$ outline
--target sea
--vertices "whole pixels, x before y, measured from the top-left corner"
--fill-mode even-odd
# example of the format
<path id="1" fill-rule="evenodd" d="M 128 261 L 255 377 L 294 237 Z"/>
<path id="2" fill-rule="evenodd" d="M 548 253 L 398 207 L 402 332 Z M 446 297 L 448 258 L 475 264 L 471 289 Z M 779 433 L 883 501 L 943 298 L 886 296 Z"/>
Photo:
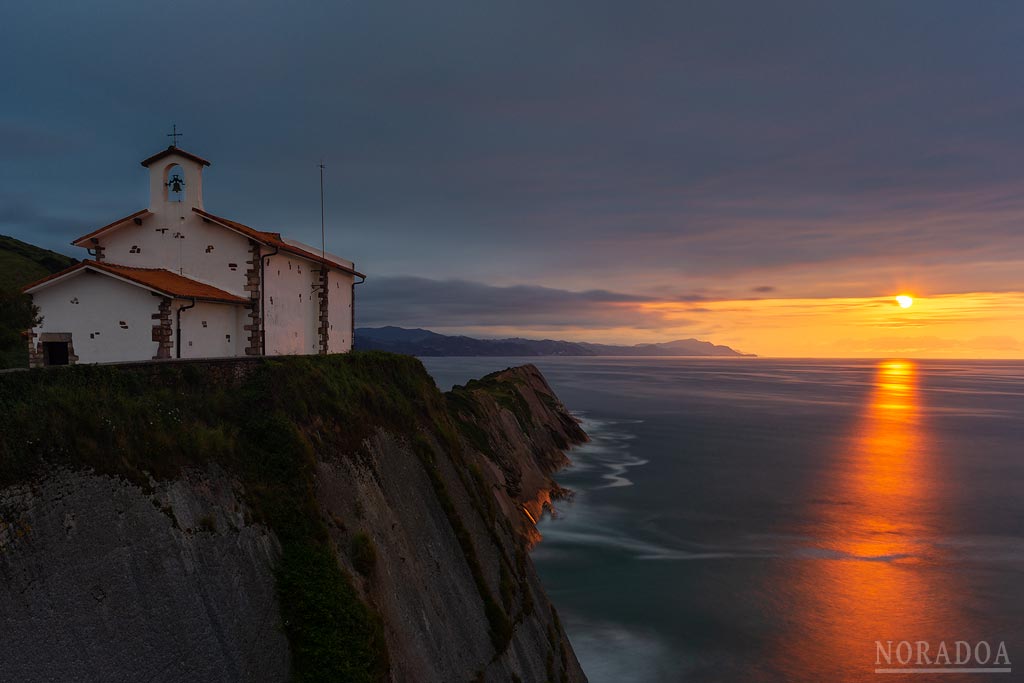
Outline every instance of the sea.
<path id="1" fill-rule="evenodd" d="M 591 683 L 941 681 L 1024 681 L 1024 362 L 921 360 L 783 360 L 752 358 L 422 358 L 442 390 L 505 367 L 534 362 L 592 439 L 569 453 L 574 464 L 555 476 L 576 495 L 539 524 L 543 537 L 532 556 Z"/>

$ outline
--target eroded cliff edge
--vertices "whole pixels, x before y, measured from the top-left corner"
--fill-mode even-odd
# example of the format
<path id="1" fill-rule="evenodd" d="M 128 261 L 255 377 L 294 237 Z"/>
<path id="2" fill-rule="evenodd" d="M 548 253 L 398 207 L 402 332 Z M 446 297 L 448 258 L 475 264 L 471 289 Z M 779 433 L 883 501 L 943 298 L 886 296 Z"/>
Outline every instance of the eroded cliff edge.
<path id="1" fill-rule="evenodd" d="M 509 369 L 442 395 L 416 359 L 380 353 L 355 353 L 344 356 L 227 361 L 130 367 L 80 367 L 0 376 L 0 629 L 0 680 L 421 681 L 585 681 L 584 675 L 526 552 L 536 533 L 532 523 L 555 487 L 550 475 L 567 462 L 564 449 L 587 438 L 533 366 Z"/>

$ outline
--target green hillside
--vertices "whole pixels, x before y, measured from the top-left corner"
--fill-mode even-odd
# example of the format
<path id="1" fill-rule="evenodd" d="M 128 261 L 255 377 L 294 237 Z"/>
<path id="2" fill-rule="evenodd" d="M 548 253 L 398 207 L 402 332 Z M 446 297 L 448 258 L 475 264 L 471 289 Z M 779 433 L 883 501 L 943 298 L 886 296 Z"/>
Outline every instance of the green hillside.
<path id="1" fill-rule="evenodd" d="M 0 235 L 0 369 L 12 367 L 26 367 L 28 363 L 28 354 L 20 335 L 27 315 L 19 312 L 27 309 L 18 291 L 21 287 L 74 264 L 76 260 L 58 253 L 40 248 L 7 236 Z"/>
<path id="2" fill-rule="evenodd" d="M 8 236 L 0 235 L 0 290 L 16 289 L 27 284 L 72 265 L 76 260 L 64 255 L 37 247 Z"/>

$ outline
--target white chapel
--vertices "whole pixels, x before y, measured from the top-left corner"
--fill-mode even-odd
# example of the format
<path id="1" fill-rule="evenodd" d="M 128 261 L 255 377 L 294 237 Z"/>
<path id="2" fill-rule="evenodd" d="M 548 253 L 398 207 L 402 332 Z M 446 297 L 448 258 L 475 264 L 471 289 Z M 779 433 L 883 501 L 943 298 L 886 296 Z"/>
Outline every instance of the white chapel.
<path id="1" fill-rule="evenodd" d="M 42 314 L 42 323 L 28 332 L 31 366 L 270 355 L 342 353 L 352 349 L 355 283 L 366 279 L 351 262 L 272 232 L 265 232 L 206 212 L 203 203 L 203 170 L 211 163 L 173 145 L 141 162 L 149 170 L 150 206 L 80 237 L 71 244 L 86 249 L 90 258 L 24 288 Z"/>

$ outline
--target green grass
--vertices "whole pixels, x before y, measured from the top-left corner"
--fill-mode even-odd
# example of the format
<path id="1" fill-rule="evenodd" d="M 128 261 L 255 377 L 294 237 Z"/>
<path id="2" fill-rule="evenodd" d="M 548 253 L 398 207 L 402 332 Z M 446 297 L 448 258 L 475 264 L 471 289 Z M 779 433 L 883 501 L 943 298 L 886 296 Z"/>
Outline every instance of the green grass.
<path id="1" fill-rule="evenodd" d="M 75 259 L 52 251 L 46 250 L 7 236 L 0 235 L 0 289 L 16 289 L 63 269 L 75 263 Z"/>
<path id="2" fill-rule="evenodd" d="M 21 287 L 67 267 L 75 263 L 75 259 L 23 242 L 7 236 L 0 235 L 0 295 L 17 292 Z M 5 340 L 0 346 L 0 369 L 18 367 L 23 368 L 28 366 L 27 343 L 18 343 L 18 334 L 24 331 L 20 329 L 0 329 L 0 338 L 7 339 L 12 337 L 15 341 L 10 347 Z M 11 324 L 4 318 L 0 325 Z"/>
<path id="3" fill-rule="evenodd" d="M 515 381 L 498 379 L 498 371 L 479 379 L 470 380 L 466 385 L 454 387 L 448 394 L 448 399 L 456 410 L 464 410 L 474 402 L 471 396 L 472 392 L 481 390 L 492 396 L 500 406 L 508 409 L 514 416 L 524 430 L 529 428 L 532 423 L 532 412 L 526 400 L 515 386 Z"/>

